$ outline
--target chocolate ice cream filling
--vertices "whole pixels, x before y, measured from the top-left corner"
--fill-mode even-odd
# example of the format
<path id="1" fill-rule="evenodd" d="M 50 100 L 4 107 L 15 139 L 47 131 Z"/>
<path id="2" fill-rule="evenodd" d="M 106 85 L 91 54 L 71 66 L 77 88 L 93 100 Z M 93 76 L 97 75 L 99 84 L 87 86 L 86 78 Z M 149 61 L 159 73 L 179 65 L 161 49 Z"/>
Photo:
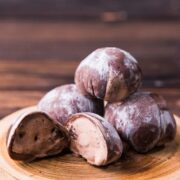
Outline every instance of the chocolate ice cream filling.
<path id="1" fill-rule="evenodd" d="M 12 143 L 11 144 L 11 153 L 18 157 L 16 158 L 22 157 L 18 155 L 32 155 L 32 157 L 43 157 L 47 155 L 55 154 L 56 152 L 60 152 L 60 150 L 64 148 L 64 135 L 60 130 L 52 121 L 42 114 L 36 115 L 38 114 L 33 114 L 29 116 L 28 116 L 24 119 L 21 122 L 16 129 L 15 132 Z"/>

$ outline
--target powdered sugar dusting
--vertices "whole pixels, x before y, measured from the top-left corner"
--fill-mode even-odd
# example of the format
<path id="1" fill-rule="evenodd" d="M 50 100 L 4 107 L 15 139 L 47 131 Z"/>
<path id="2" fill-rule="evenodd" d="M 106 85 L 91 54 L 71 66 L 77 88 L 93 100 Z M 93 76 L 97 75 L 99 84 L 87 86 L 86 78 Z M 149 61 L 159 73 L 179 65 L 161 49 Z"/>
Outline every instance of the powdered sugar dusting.
<path id="1" fill-rule="evenodd" d="M 100 77 L 100 80 L 104 80 L 107 79 L 108 71 L 108 62 L 110 58 L 108 54 L 106 53 L 105 49 L 98 49 L 96 50 L 86 57 L 80 64 L 77 70 L 80 69 L 84 66 L 88 66 L 88 68 L 91 68 L 95 70 L 99 73 Z"/>
<path id="2" fill-rule="evenodd" d="M 126 58 L 134 62 L 135 63 L 137 63 L 137 61 L 131 54 L 126 51 L 121 49 L 121 53 L 122 51 L 125 55 L 125 59 Z"/>
<path id="3" fill-rule="evenodd" d="M 114 118 L 116 128 L 120 134 L 121 135 L 128 141 L 129 137 L 133 130 L 135 127 L 135 129 L 139 127 L 143 124 L 154 124 L 158 129 L 162 128 L 160 126 L 160 113 L 159 109 L 157 105 L 149 95 L 144 93 L 135 93 L 135 94 L 131 96 L 128 100 L 121 104 L 116 103 L 108 105 L 105 112 L 105 118 L 111 122 L 112 121 L 111 118 Z M 109 115 L 109 112 L 113 113 L 111 114 L 113 115 Z"/>
<path id="4" fill-rule="evenodd" d="M 127 139 L 129 138 L 129 135 L 131 131 L 133 128 L 134 124 L 130 122 L 130 119 L 131 117 L 134 113 L 134 106 L 129 106 L 128 109 L 128 111 L 126 107 L 122 108 L 121 110 L 117 112 L 117 115 L 118 119 L 116 119 L 120 122 L 116 122 L 116 128 L 120 130 L 121 132 L 123 128 L 125 130 L 125 134 L 124 134 Z"/>
<path id="5" fill-rule="evenodd" d="M 38 106 L 39 109 L 45 112 L 52 118 L 59 121 L 59 122 L 63 123 L 68 117 L 69 116 L 75 113 L 82 112 L 96 112 L 96 108 L 95 103 L 94 101 L 82 95 L 77 89 L 75 85 L 76 84 L 70 84 L 68 85 L 64 85 L 56 88 L 51 91 L 44 96 L 39 103 Z"/>
<path id="6" fill-rule="evenodd" d="M 75 77 L 75 81 L 78 87 L 84 95 L 91 95 L 96 97 L 102 99 L 112 102 L 116 102 L 123 99 L 133 92 L 139 87 L 140 83 L 141 75 L 140 71 L 137 66 L 137 62 L 134 57 L 127 52 L 121 49 L 114 47 L 104 47 L 106 48 L 101 48 L 94 51 L 81 62 L 76 71 Z"/>
<path id="7" fill-rule="evenodd" d="M 119 54 L 123 52 L 125 56 L 125 61 L 126 63 L 130 63 L 132 61 L 137 63 L 137 62 L 134 57 L 124 50 L 114 47 L 107 47 L 105 48 L 100 48 L 94 51 L 83 60 L 80 64 L 77 70 L 82 68 L 84 66 L 88 66 L 90 68 L 97 70 L 98 73 L 100 74 L 101 80 L 107 79 L 107 75 L 109 74 L 109 68 L 108 63 L 113 60 L 119 59 Z M 110 54 L 109 54 L 108 51 L 110 51 L 115 52 Z"/>
<path id="8" fill-rule="evenodd" d="M 75 85 L 71 85 L 70 84 L 71 88 L 69 92 L 66 88 L 67 87 L 70 85 L 66 85 L 66 86 L 63 87 L 65 88 L 61 88 L 61 92 L 59 92 L 58 97 L 58 102 L 62 102 L 60 103 L 63 104 L 64 108 L 69 112 L 67 113 L 73 113 L 73 111 L 74 111 L 72 107 L 73 101 L 76 101 L 78 109 L 82 111 L 86 111 L 87 107 L 93 111 L 93 105 L 92 101 L 91 101 L 87 98 L 78 92 L 78 91 Z M 75 104 L 74 105 L 75 107 Z"/>
<path id="9" fill-rule="evenodd" d="M 165 110 L 161 110 L 161 123 L 162 137 L 160 138 L 163 138 L 167 136 L 168 134 L 167 135 L 168 131 L 167 133 L 167 128 L 169 125 L 173 127 L 171 128 L 175 129 L 173 130 L 176 131 L 176 125 L 175 121 L 174 121 L 172 116 L 169 111 Z"/>

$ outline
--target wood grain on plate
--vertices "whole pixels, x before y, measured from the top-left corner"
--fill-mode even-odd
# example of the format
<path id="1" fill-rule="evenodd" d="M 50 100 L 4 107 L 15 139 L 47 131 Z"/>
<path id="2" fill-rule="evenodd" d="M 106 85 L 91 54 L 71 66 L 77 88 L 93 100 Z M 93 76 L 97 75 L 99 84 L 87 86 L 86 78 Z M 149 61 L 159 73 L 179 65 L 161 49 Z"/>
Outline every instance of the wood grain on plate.
<path id="1" fill-rule="evenodd" d="M 0 142 L 1 146 L 0 153 L 0 179 L 24 179 L 22 180 L 31 179 L 62 179 L 111 179 L 109 180 L 118 179 L 138 179 L 161 178 L 165 178 L 178 179 L 180 176 L 180 117 L 175 116 L 177 123 L 177 135 L 175 141 L 165 147 L 157 148 L 151 152 L 147 154 L 138 154 L 132 151 L 128 151 L 119 161 L 113 164 L 106 167 L 100 168 L 95 167 L 88 164 L 81 158 L 75 157 L 71 154 L 67 154 L 63 156 L 58 156 L 40 160 L 31 163 L 27 163 L 15 161 L 12 160 L 8 155 L 6 147 L 6 137 L 7 131 L 13 119 L 17 118 L 20 114 L 36 107 L 30 107 L 16 112 L 6 117 L 0 121 L 1 132 L 0 133 Z"/>

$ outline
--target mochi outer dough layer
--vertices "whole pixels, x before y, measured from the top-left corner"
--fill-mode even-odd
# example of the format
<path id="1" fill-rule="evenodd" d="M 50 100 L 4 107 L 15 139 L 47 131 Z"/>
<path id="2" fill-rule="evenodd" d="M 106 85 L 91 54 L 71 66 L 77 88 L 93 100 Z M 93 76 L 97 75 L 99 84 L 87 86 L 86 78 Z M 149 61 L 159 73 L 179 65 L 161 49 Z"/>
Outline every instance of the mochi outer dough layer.
<path id="1" fill-rule="evenodd" d="M 8 135 L 7 140 L 7 146 L 10 157 L 15 160 L 31 161 L 37 158 L 41 158 L 53 155 L 58 154 L 64 150 L 68 145 L 68 141 L 69 142 L 67 133 L 66 129 L 61 126 L 62 125 L 57 124 L 45 114 L 41 112 L 32 112 L 28 114 L 24 114 L 11 125 Z"/>
<path id="2" fill-rule="evenodd" d="M 105 108 L 105 118 L 115 127 L 122 139 L 132 145 L 135 150 L 140 153 L 144 153 L 149 151 L 156 146 L 168 143 L 172 141 L 175 137 L 176 133 L 176 123 L 174 118 L 172 114 L 169 110 L 165 101 L 162 97 L 157 94 L 149 92 L 136 92 L 124 101 L 117 103 L 108 103 Z"/>
<path id="3" fill-rule="evenodd" d="M 142 73 L 138 63 L 134 57 L 129 53 L 119 48 L 113 47 L 106 47 L 97 49 L 91 53 L 84 59 L 81 62 L 77 68 L 75 74 L 75 82 L 77 86 L 81 93 L 87 96 L 92 96 L 110 102 L 118 102 L 125 99 L 130 95 L 137 91 L 141 84 L 142 78 Z"/>
<path id="4" fill-rule="evenodd" d="M 93 165 L 100 166 L 106 165 L 117 160 L 121 155 L 122 153 L 122 143 L 115 129 L 107 122 L 102 118 L 99 116 L 92 113 L 78 113 L 71 117 L 68 122 L 67 127 L 68 128 L 71 140 L 71 144 L 70 147 L 72 151 L 76 154 L 81 156 L 86 159 L 89 163 Z"/>
<path id="5" fill-rule="evenodd" d="M 72 115 L 76 113 L 87 112 L 92 112 L 101 115 L 103 115 L 104 110 L 103 101 L 98 99 L 87 97 L 81 94 L 75 84 L 66 84 L 68 85 L 63 85 L 55 88 L 47 93 L 40 101 L 38 104 L 38 108 L 39 110 L 44 112 L 50 116 L 53 119 L 57 121 L 63 125 L 65 125 L 68 118 Z"/>

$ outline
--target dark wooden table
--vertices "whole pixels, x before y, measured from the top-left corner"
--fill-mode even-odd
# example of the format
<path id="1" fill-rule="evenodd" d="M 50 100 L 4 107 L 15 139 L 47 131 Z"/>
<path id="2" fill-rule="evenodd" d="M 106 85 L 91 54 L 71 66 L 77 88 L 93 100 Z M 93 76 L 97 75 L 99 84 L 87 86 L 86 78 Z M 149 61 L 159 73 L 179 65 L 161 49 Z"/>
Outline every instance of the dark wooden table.
<path id="1" fill-rule="evenodd" d="M 142 89 L 150 90 L 162 94 L 166 99 L 173 112 L 180 116 L 180 23 L 177 21 L 144 22 L 138 21 L 115 23 L 107 23 L 91 21 L 87 22 L 79 21 L 70 21 L 66 22 L 55 21 L 9 20 L 0 20 L 0 116 L 1 118 L 21 108 L 36 104 L 43 95 L 49 90 L 59 85 L 73 82 L 74 71 L 81 60 L 89 53 L 96 48 L 106 46 L 116 46 L 129 51 L 138 59 L 143 70 L 144 78 Z"/>

